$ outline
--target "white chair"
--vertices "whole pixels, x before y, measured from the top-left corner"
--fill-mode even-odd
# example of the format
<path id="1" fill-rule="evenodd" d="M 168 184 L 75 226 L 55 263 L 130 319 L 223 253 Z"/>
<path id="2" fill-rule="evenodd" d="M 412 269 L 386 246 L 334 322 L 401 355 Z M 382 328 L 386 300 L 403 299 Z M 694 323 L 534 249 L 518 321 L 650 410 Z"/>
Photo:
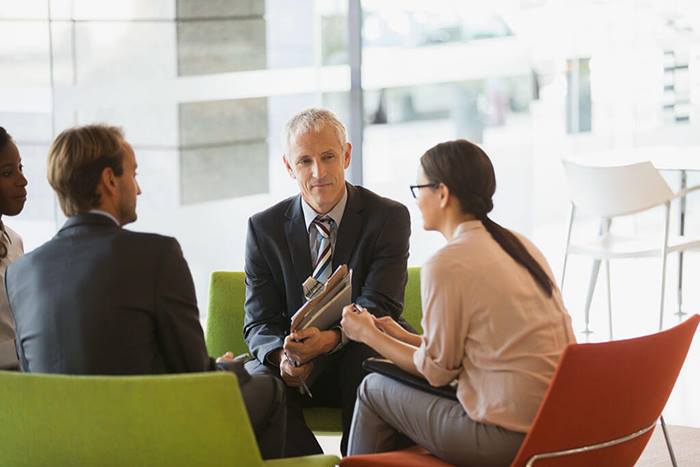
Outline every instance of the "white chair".
<path id="1" fill-rule="evenodd" d="M 602 261 L 606 269 L 608 316 L 611 340 L 613 334 L 609 260 L 617 258 L 650 257 L 661 257 L 661 264 L 659 316 L 659 330 L 663 328 L 664 299 L 667 256 L 671 253 L 700 248 L 700 237 L 676 236 L 669 235 L 669 225 L 671 201 L 685 196 L 690 192 L 700 189 L 699 185 L 674 193 L 651 162 L 643 162 L 630 165 L 612 167 L 586 166 L 565 159 L 563 163 L 568 180 L 572 202 L 561 282 L 563 291 L 568 256 L 572 253 L 592 257 L 594 261 L 589 284 L 585 307 L 585 334 L 590 333 L 589 315 L 592 298 Z M 661 205 L 665 207 L 663 232 L 651 237 L 624 237 L 610 232 L 612 218 L 638 213 Z M 598 237 L 585 243 L 572 243 L 571 238 L 574 219 L 579 210 L 593 215 L 601 219 L 601 226 Z M 679 300 L 681 300 L 682 284 L 679 282 Z"/>

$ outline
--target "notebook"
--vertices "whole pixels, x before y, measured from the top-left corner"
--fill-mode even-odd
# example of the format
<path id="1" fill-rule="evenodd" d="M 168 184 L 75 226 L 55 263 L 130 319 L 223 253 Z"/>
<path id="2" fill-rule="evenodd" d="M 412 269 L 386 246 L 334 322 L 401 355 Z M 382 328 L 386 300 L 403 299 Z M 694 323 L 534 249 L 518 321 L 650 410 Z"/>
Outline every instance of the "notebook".
<path id="1" fill-rule="evenodd" d="M 457 400 L 456 388 L 456 381 L 448 385 L 436 387 L 431 385 L 426 379 L 416 376 L 405 371 L 389 360 L 385 359 L 371 357 L 363 362 L 363 368 L 371 372 L 375 372 L 386 376 L 407 385 L 431 394 L 450 399 Z"/>

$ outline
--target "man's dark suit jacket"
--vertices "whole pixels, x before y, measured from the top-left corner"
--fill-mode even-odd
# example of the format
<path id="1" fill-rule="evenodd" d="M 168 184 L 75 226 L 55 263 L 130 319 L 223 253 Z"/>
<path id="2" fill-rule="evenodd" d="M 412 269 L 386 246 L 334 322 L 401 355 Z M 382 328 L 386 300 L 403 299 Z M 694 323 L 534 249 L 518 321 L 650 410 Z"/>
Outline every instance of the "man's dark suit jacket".
<path id="1" fill-rule="evenodd" d="M 69 219 L 53 239 L 10 265 L 6 275 L 6 287 L 10 306 L 16 324 L 17 344 L 21 367 L 24 371 L 72 374 L 148 374 L 205 371 L 216 368 L 207 353 L 197 311 L 195 293 L 191 275 L 176 239 L 153 234 L 132 232 L 119 227 L 108 217 L 98 214 L 80 214 Z"/>
<path id="2" fill-rule="evenodd" d="M 244 335 L 250 350 L 260 362 L 265 363 L 267 354 L 283 346 L 284 338 L 289 332 L 292 316 L 304 302 L 302 283 L 312 272 L 308 232 L 305 224 L 300 195 L 287 199 L 249 219 L 245 257 L 246 289 Z M 407 276 L 407 260 L 409 252 L 410 220 L 407 208 L 398 202 L 384 198 L 362 187 L 356 187 L 347 183 L 348 196 L 346 207 L 339 228 L 332 260 L 333 268 L 345 263 L 353 271 L 352 284 L 352 300 L 378 316 L 389 315 L 398 320 L 403 307 L 403 299 Z"/>

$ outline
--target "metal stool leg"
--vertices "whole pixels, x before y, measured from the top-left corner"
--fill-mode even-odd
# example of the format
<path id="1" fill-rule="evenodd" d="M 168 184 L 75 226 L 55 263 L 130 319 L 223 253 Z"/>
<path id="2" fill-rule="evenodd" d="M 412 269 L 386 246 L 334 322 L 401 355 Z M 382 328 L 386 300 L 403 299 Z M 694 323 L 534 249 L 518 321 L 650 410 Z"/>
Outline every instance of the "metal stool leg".
<path id="1" fill-rule="evenodd" d="M 680 318 L 687 314 L 683 310 L 683 296 L 682 292 L 683 286 L 683 264 L 684 256 L 682 251 L 681 251 L 678 258 L 679 262 L 678 267 L 678 287 L 677 291 L 678 311 L 674 314 Z"/>
<path id="2" fill-rule="evenodd" d="M 590 309 L 594 292 L 596 285 L 600 268 L 601 259 L 595 259 L 593 263 L 589 284 L 585 307 L 585 328 L 583 332 L 585 334 L 591 334 L 592 332 L 589 327 L 589 321 Z"/>
<path id="3" fill-rule="evenodd" d="M 607 284 L 607 300 L 608 310 L 609 332 L 609 340 L 613 340 L 613 327 L 612 314 L 611 291 L 611 285 L 610 260 L 604 260 L 605 265 Z"/>
<path id="4" fill-rule="evenodd" d="M 665 290 L 666 274 L 668 251 L 669 226 L 670 212 L 670 202 L 665 202 L 665 222 L 663 244 L 661 251 L 661 284 L 659 310 L 659 331 L 663 330 L 663 319 L 665 296 Z"/>
<path id="5" fill-rule="evenodd" d="M 671 441 L 667 429 L 663 415 L 660 417 L 660 421 L 662 428 L 665 440 L 669 453 L 669 454 L 673 467 L 677 467 L 678 466 L 675 455 L 673 450 Z"/>
<path id="6" fill-rule="evenodd" d="M 686 314 L 683 310 L 682 306 L 683 302 L 682 292 L 683 276 L 683 270 L 684 254 L 681 250 L 678 257 L 678 310 L 676 314 L 679 318 Z M 679 235 L 684 237 L 685 227 L 686 203 L 686 196 L 682 196 L 680 199 L 679 212 Z M 680 190 L 683 190 L 687 188 L 687 175 L 685 170 L 681 170 Z"/>

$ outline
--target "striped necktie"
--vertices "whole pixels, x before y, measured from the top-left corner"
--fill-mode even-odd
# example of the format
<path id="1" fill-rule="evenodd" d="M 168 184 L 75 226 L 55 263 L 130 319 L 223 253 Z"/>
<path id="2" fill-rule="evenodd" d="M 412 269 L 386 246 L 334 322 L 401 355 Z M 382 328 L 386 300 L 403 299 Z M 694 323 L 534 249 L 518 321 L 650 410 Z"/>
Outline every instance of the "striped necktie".
<path id="1" fill-rule="evenodd" d="M 330 277 L 331 271 L 332 248 L 331 241 L 331 233 L 335 227 L 335 223 L 333 219 L 327 216 L 322 217 L 317 216 L 312 223 L 317 230 L 319 239 L 316 260 L 312 276 L 319 282 L 324 283 Z"/>

